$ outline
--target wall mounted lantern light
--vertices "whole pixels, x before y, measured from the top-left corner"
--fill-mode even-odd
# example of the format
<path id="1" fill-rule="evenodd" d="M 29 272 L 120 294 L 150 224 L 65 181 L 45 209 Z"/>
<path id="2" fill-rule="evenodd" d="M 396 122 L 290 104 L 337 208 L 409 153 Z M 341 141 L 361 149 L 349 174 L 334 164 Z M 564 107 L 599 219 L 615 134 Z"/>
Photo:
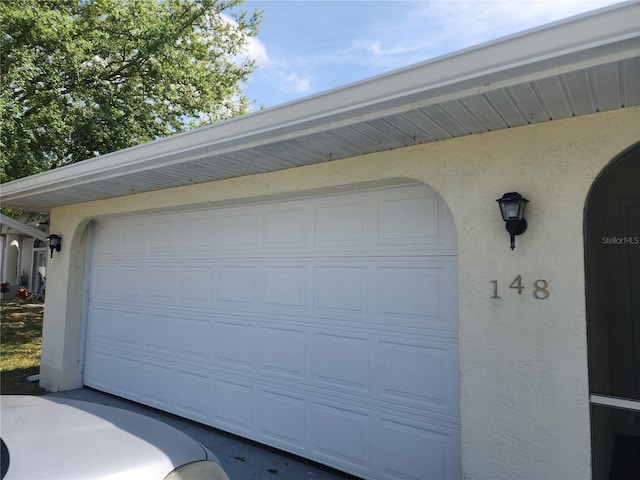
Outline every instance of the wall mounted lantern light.
<path id="1" fill-rule="evenodd" d="M 61 236 L 60 236 L 56 234 L 52 234 L 46 237 L 46 238 L 49 248 L 51 252 L 51 257 L 52 259 L 53 255 L 54 250 L 58 252 L 62 251 L 61 250 Z"/>
<path id="2" fill-rule="evenodd" d="M 504 194 L 501 198 L 496 200 L 499 204 L 500 209 L 507 231 L 510 235 L 510 248 L 515 250 L 515 236 L 524 233 L 527 228 L 527 223 L 524 217 L 524 212 L 526 205 L 529 201 L 517 192 L 510 192 Z"/>

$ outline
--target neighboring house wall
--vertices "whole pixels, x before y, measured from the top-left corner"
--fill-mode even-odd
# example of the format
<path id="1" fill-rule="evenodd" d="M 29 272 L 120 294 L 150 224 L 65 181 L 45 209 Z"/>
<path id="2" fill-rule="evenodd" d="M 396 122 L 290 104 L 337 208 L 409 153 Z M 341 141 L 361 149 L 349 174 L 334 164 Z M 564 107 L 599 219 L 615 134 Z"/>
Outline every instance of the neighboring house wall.
<path id="1" fill-rule="evenodd" d="M 639 140 L 640 107 L 476 135 L 283 171 L 57 208 L 51 211 L 51 232 L 63 235 L 62 250 L 50 260 L 48 282 L 40 384 L 50 390 L 63 390 L 82 386 L 82 324 L 86 247 L 89 243 L 89 222 L 94 218 L 138 212 L 160 211 L 180 207 L 225 204 L 277 198 L 406 180 L 422 181 L 435 189 L 449 206 L 458 230 L 460 368 L 461 382 L 462 457 L 464 477 L 471 479 L 590 478 L 590 431 L 586 340 L 583 220 L 585 201 L 594 179 L 615 156 Z M 516 249 L 512 251 L 495 199 L 510 191 L 517 191 L 532 201 L 527 208 L 528 231 L 516 239 Z M 548 281 L 548 299 L 535 299 L 534 280 Z M 520 274 L 522 279 L 522 294 L 508 286 Z M 499 299 L 492 299 L 494 279 L 499 287 Z"/>
<path id="2" fill-rule="evenodd" d="M 42 294 L 41 283 L 35 277 L 39 272 L 43 274 L 46 270 L 45 263 L 42 258 L 37 258 L 42 267 L 38 269 L 35 263 L 37 252 L 42 252 L 44 248 L 34 248 L 36 242 L 44 246 L 46 232 L 24 223 L 24 219 L 14 219 L 1 214 L 0 223 L 0 257 L 1 261 L 0 276 L 0 281 L 10 283 L 14 288 L 2 296 L 5 300 L 14 298 L 17 287 L 26 287 L 38 295 Z"/>
<path id="3" fill-rule="evenodd" d="M 8 233 L 3 235 L 2 256 L 3 260 L 2 265 L 2 282 L 8 282 L 11 284 L 29 288 L 31 276 L 34 238 L 30 237 L 25 237 L 19 234 Z"/>

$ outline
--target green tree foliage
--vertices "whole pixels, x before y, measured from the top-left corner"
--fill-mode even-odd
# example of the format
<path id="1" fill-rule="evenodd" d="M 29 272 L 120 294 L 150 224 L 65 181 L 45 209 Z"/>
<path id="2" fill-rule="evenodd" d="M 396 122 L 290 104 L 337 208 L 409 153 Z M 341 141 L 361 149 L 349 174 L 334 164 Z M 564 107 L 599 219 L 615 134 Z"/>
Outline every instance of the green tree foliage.
<path id="1" fill-rule="evenodd" d="M 254 62 L 245 55 L 247 41 L 256 35 L 261 13 L 241 10 L 242 0 L 1 0 L 0 5 L 1 51 L 0 136 L 0 181 L 4 182 L 127 147 L 244 113 L 251 106 L 242 89 L 242 83 L 255 68 Z"/>

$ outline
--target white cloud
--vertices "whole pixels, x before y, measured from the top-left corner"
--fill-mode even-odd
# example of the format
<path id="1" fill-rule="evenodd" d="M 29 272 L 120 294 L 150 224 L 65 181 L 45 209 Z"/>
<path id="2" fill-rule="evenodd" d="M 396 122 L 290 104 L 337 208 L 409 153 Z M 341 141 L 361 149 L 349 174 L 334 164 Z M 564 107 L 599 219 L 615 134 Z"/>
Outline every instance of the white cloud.
<path id="1" fill-rule="evenodd" d="M 308 75 L 300 75 L 294 72 L 292 72 L 282 78 L 283 82 L 281 88 L 286 90 L 304 94 L 311 91 L 311 77 Z"/>

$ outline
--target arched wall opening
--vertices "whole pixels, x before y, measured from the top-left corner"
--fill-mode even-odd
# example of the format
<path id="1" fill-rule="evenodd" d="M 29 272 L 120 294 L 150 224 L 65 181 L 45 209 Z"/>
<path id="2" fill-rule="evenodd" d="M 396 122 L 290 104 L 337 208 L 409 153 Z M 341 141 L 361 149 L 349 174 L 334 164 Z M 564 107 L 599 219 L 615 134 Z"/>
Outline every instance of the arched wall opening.
<path id="1" fill-rule="evenodd" d="M 593 480 L 616 480 L 635 477 L 640 471 L 640 369 L 640 144 L 636 144 L 611 162 L 594 182 L 587 200 L 585 211 L 585 236 L 588 350 L 591 410 L 592 454 Z"/>

